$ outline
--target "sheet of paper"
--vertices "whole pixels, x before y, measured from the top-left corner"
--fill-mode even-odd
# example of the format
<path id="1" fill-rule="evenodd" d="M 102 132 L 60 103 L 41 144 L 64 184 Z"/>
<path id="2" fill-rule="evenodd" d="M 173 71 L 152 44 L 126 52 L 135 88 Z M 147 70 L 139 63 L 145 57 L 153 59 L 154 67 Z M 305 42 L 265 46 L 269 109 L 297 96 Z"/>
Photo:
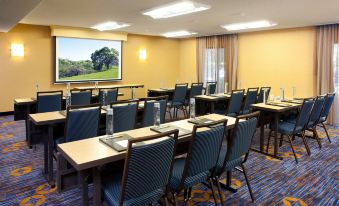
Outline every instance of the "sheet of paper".
<path id="1" fill-rule="evenodd" d="M 127 147 L 128 145 L 128 140 L 122 140 L 120 141 L 116 141 L 115 143 L 123 147 Z"/>

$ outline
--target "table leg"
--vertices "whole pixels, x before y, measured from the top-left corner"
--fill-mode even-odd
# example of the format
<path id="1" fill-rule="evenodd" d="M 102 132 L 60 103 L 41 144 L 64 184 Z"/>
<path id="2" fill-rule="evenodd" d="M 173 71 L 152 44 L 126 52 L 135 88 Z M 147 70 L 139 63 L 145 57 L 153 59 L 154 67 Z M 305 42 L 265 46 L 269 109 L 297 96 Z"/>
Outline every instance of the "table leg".
<path id="1" fill-rule="evenodd" d="M 276 112 L 274 116 L 275 120 L 274 119 L 275 123 L 275 128 L 274 135 L 275 133 L 274 140 L 274 156 L 276 156 L 277 158 L 278 154 L 277 156 L 278 152 L 278 130 L 279 118 L 279 114 L 277 113 Z"/>
<path id="2" fill-rule="evenodd" d="M 28 136 L 29 134 L 28 131 L 29 133 L 28 128 L 28 121 L 29 117 L 28 119 L 30 112 L 30 104 L 28 104 L 24 106 L 26 106 L 26 109 L 25 119 L 26 127 L 26 141 L 28 141 Z"/>
<path id="3" fill-rule="evenodd" d="M 53 125 L 49 125 L 48 128 L 48 180 L 50 185 L 53 186 L 55 185 L 53 178 L 53 129 L 54 131 Z"/>
<path id="4" fill-rule="evenodd" d="M 209 111 L 213 114 L 215 111 L 215 102 L 212 102 L 210 103 L 211 107 L 211 111 Z"/>
<path id="5" fill-rule="evenodd" d="M 220 181 L 220 186 L 224 189 L 225 189 L 234 193 L 237 192 L 237 189 L 234 188 L 231 183 L 232 179 L 232 173 L 231 171 L 227 171 L 226 174 L 226 184 L 225 184 L 221 182 Z"/>
<path id="6" fill-rule="evenodd" d="M 83 170 L 82 170 L 78 172 L 78 181 L 80 188 L 80 189 L 82 193 L 82 204 L 83 206 L 87 206 L 89 205 L 88 190 L 88 183 L 86 181 L 86 172 Z"/>
<path id="7" fill-rule="evenodd" d="M 265 125 L 263 121 L 262 121 L 260 125 L 260 152 L 263 152 L 264 148 L 264 133 L 265 127 L 264 129 Z"/>
<path id="8" fill-rule="evenodd" d="M 93 177 L 94 193 L 94 198 L 93 196 L 94 205 L 97 206 L 101 205 L 101 178 L 99 169 L 96 167 L 94 167 L 93 170 Z"/>
<path id="9" fill-rule="evenodd" d="M 27 119 L 26 124 L 26 129 L 27 133 L 26 138 L 27 144 L 30 149 L 32 148 L 31 141 L 32 141 L 31 138 L 31 120 L 29 119 Z"/>
<path id="10" fill-rule="evenodd" d="M 46 176 L 48 173 L 48 162 L 49 158 L 48 153 L 48 138 L 44 138 L 44 170 L 43 172 Z"/>

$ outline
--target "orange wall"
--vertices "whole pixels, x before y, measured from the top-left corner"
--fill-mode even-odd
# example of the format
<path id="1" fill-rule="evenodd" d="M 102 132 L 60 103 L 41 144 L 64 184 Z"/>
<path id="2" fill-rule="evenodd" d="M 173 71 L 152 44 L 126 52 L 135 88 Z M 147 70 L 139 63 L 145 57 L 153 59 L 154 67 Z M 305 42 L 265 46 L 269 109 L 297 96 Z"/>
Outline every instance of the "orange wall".
<path id="1" fill-rule="evenodd" d="M 196 42 L 195 38 L 187 38 L 189 39 L 184 39 L 180 40 L 179 65 L 179 77 L 178 77 L 180 82 L 190 83 L 199 81 L 197 79 L 196 52 Z"/>
<path id="2" fill-rule="evenodd" d="M 53 84 L 54 64 L 54 53 L 53 39 L 50 35 L 50 28 L 46 26 L 37 26 L 20 24 L 7 33 L 0 33 L 0 91 L 2 95 L 0 106 L 0 112 L 9 111 L 13 111 L 13 99 L 18 98 L 25 98 L 35 96 L 35 84 L 38 83 L 41 90 L 48 90 L 65 89 L 65 85 L 57 85 Z M 159 87 L 160 83 L 159 79 L 163 79 L 165 86 L 172 86 L 176 81 L 179 71 L 179 50 L 180 44 L 179 40 L 148 36 L 134 35 L 128 35 L 128 41 L 123 43 L 123 57 L 122 61 L 123 69 L 123 81 L 116 82 L 113 84 L 119 84 L 140 83 L 146 86 L 142 89 L 137 89 L 137 97 L 144 97 L 148 88 Z M 25 48 L 25 57 L 11 57 L 10 52 L 11 43 L 23 43 Z M 147 52 L 147 60 L 139 60 L 139 48 L 145 48 Z M 130 90 L 122 90 L 126 94 L 124 98 L 129 98 Z"/>

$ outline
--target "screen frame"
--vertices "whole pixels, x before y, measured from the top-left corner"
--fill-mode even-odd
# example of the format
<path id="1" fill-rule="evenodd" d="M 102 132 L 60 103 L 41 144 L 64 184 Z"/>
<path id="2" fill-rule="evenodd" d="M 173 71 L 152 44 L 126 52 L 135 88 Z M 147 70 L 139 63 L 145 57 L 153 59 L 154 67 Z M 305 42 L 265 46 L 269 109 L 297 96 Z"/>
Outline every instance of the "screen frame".
<path id="1" fill-rule="evenodd" d="M 123 79 L 123 54 L 123 41 L 121 40 L 100 39 L 85 38 L 77 37 L 70 37 L 58 36 L 54 36 L 53 42 L 54 44 L 54 55 L 53 53 L 54 59 L 54 84 L 58 84 L 77 83 L 82 83 L 101 82 L 115 82 L 122 81 Z M 120 47 L 121 54 L 120 55 L 120 68 L 121 73 L 120 74 L 120 78 L 105 79 L 101 79 L 81 80 L 67 80 L 63 81 L 57 80 L 58 72 L 58 62 L 57 58 L 58 58 L 57 52 L 58 48 L 57 39 L 58 37 L 63 38 L 83 39 L 96 40 L 120 41 L 121 42 Z"/>

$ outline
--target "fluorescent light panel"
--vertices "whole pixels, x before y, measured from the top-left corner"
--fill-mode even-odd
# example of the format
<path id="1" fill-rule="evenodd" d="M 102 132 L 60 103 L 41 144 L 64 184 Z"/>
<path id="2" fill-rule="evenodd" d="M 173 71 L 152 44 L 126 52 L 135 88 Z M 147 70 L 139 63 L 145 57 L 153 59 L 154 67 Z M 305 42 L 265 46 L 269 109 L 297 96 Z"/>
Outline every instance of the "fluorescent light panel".
<path id="1" fill-rule="evenodd" d="M 167 18 L 182 15 L 201 11 L 206 10 L 210 8 L 210 6 L 208 5 L 203 4 L 187 0 L 179 0 L 181 1 L 176 1 L 169 4 L 166 4 L 162 6 L 158 7 L 152 8 L 141 13 L 144 15 L 146 15 L 150 16 L 155 19 Z"/>
<path id="2" fill-rule="evenodd" d="M 96 29 L 100 31 L 112 30 L 116 29 L 130 26 L 130 24 L 126 23 L 125 23 L 110 21 L 111 22 L 107 22 L 100 24 L 96 25 L 90 28 L 95 29 Z"/>
<path id="3" fill-rule="evenodd" d="M 179 37 L 192 35 L 196 34 L 195 32 L 191 32 L 183 30 L 181 31 L 177 31 L 169 32 L 162 34 L 163 36 L 168 37 Z"/>
<path id="4" fill-rule="evenodd" d="M 239 23 L 224 25 L 220 27 L 222 27 L 229 31 L 243 30 L 247 29 L 262 28 L 275 26 L 278 24 L 265 20 L 261 20 L 259 21 L 247 22 L 243 23 Z"/>

